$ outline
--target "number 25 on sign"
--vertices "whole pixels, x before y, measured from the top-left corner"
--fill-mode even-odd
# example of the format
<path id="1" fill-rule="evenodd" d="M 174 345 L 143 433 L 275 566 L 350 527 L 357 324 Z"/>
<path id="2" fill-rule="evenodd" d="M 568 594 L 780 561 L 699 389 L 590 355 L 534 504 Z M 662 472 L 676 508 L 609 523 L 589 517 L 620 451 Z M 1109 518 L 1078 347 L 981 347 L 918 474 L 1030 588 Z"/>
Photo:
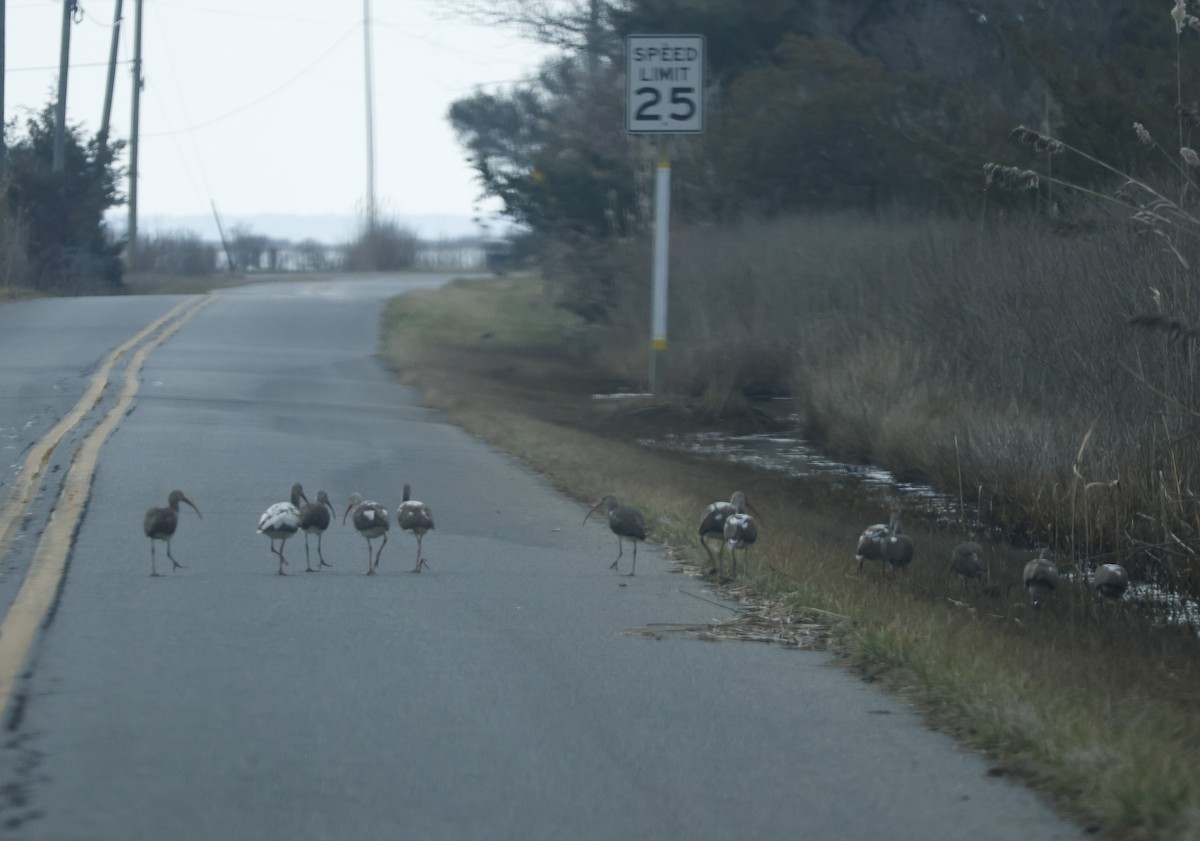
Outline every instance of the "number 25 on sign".
<path id="1" fill-rule="evenodd" d="M 631 133 L 699 133 L 704 131 L 704 37 L 699 35 L 632 35 L 627 37 L 627 131 Z"/>

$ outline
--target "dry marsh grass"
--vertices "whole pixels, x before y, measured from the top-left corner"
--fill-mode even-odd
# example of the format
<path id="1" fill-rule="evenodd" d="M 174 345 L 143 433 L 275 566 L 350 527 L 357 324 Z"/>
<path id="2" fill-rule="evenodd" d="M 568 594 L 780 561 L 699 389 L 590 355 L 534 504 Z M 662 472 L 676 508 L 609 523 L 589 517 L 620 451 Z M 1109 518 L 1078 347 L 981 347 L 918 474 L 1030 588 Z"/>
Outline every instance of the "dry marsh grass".
<path id="1" fill-rule="evenodd" d="M 499 311 L 485 301 L 501 287 L 480 283 L 395 301 L 389 306 L 384 345 L 405 380 L 421 388 L 426 400 L 448 410 L 453 421 L 494 442 L 545 474 L 566 492 L 589 504 L 607 491 L 643 508 L 653 537 L 685 563 L 704 558 L 694 530 L 705 505 L 741 487 L 762 512 L 763 533 L 738 588 L 831 623 L 842 662 L 923 707 L 930 721 L 994 758 L 994 773 L 1010 775 L 1053 794 L 1065 810 L 1106 838 L 1155 840 L 1200 837 L 1200 668 L 1195 637 L 1179 628 L 1152 626 L 1132 604 L 1120 612 L 1098 604 L 1084 586 L 1067 582 L 1045 611 L 1029 609 L 1019 585 L 1019 570 L 1030 553 L 999 544 L 985 547 L 995 597 L 966 591 L 947 574 L 950 549 L 962 537 L 916 519 L 907 529 L 917 541 L 917 557 L 907 574 L 894 577 L 871 565 L 860 576 L 851 557 L 859 530 L 887 513 L 823 483 L 652 452 L 633 443 L 627 415 L 597 420 L 598 407 L 588 398 L 599 375 L 580 362 L 563 368 L 537 386 L 542 361 L 517 339 L 500 346 L 477 337 L 479 314 Z M 505 309 L 509 315 L 544 325 L 531 331 L 541 354 L 548 350 L 553 322 L 561 317 L 533 280 L 513 280 L 504 285 L 502 294 L 526 299 Z M 1061 458 L 1074 466 L 1080 441 L 1072 435 Z M 1060 487 L 1058 506 L 1070 501 Z M 514 337 L 529 326 L 513 325 Z"/>

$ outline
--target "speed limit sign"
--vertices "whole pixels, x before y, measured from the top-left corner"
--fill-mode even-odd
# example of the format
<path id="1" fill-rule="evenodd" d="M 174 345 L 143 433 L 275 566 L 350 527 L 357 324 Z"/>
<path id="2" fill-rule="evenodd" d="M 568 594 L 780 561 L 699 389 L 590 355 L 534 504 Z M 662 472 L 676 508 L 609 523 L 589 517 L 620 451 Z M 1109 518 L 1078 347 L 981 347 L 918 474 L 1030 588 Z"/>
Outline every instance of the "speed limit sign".
<path id="1" fill-rule="evenodd" d="M 631 133 L 701 133 L 704 129 L 704 35 L 632 35 L 627 37 L 627 131 Z"/>

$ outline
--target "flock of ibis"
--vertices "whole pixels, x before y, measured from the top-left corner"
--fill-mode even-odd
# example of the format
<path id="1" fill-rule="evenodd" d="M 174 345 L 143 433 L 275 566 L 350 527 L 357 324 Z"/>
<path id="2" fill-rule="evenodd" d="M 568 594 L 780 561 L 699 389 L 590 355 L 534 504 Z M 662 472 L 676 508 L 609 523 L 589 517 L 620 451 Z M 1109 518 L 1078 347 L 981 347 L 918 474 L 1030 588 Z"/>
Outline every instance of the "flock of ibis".
<path id="1" fill-rule="evenodd" d="M 278 560 L 277 574 L 282 576 L 287 562 L 283 551 L 287 540 L 301 530 L 305 536 L 306 572 L 316 572 L 331 565 L 324 560 L 321 543 L 323 534 L 337 516 L 326 491 L 318 491 L 315 502 L 310 502 L 299 482 L 291 487 L 290 500 L 272 504 L 261 514 L 256 531 L 269 539 L 271 552 Z M 382 504 L 366 500 L 357 492 L 351 494 L 342 522 L 349 516 L 356 531 L 367 541 L 368 557 L 367 575 L 376 574 L 390 524 L 390 514 Z M 180 503 L 186 503 L 202 518 L 199 508 L 180 490 L 172 490 L 166 506 L 149 508 L 144 519 L 144 532 L 151 542 L 151 576 L 157 576 L 155 545 L 157 541 L 165 541 L 167 554 L 175 569 L 184 567 L 171 555 L 170 544 L 178 525 Z M 397 510 L 397 519 L 401 530 L 411 532 L 417 539 L 417 561 L 411 572 L 418 573 L 429 564 L 423 554 L 423 536 L 435 528 L 431 510 L 425 503 L 411 498 L 411 487 L 406 484 L 403 489 L 403 498 Z M 317 542 L 318 566 L 312 567 L 309 539 L 315 533 Z M 371 543 L 377 538 L 382 538 L 377 551 Z"/>
<path id="2" fill-rule="evenodd" d="M 914 547 L 912 539 L 903 533 L 899 511 L 893 510 L 888 524 L 878 523 L 867 527 L 860 536 L 855 555 L 860 572 L 866 560 L 880 560 L 894 571 L 904 570 L 913 559 Z M 1042 547 L 1037 558 L 1032 559 L 1023 568 L 1022 582 L 1032 607 L 1041 607 L 1059 585 L 1059 572 L 1057 566 L 1050 558 L 1048 549 Z M 981 544 L 971 541 L 956 544 L 951 553 L 948 574 L 957 575 L 965 590 L 971 582 L 976 582 L 983 593 L 988 571 Z M 1092 585 L 1100 596 L 1113 601 L 1121 599 L 1129 586 L 1128 574 L 1121 565 L 1109 563 L 1098 566 L 1093 573 Z"/>
<path id="3" fill-rule="evenodd" d="M 277 575 L 285 575 L 286 560 L 283 550 L 287 540 L 301 530 L 305 536 L 306 572 L 316 572 L 331 565 L 322 557 L 321 538 L 337 514 L 325 490 L 318 491 L 315 502 L 309 501 L 300 482 L 291 487 L 290 500 L 269 506 L 258 521 L 258 532 L 270 540 L 270 550 L 278 559 Z M 720 582 L 728 582 L 737 578 L 737 551 L 745 556 L 758 538 L 760 516 L 743 491 L 735 491 L 729 501 L 712 502 L 703 513 L 698 530 L 699 542 L 715 566 L 712 571 Z M 914 558 L 914 540 L 904 532 L 899 511 L 893 509 L 889 522 L 870 525 L 860 535 L 854 557 L 861 573 L 865 561 L 880 561 L 894 573 L 906 570 Z M 390 525 L 389 511 L 382 505 L 353 492 L 342 518 L 343 525 L 349 516 L 354 528 L 367 542 L 367 576 L 376 574 Z M 632 544 L 632 562 L 627 577 L 636 575 L 637 544 L 646 539 L 645 517 L 638 508 L 622 503 L 615 495 L 607 494 L 588 510 L 583 523 L 602 508 L 611 532 L 618 537 L 618 554 L 609 568 L 618 571 L 626 539 Z M 151 576 L 157 576 L 155 542 L 163 541 L 174 569 L 184 567 L 171 555 L 170 542 L 177 528 L 180 502 L 188 505 L 201 517 L 200 511 L 181 490 L 172 490 L 166 506 L 149 508 L 144 518 L 144 532 L 151 542 Z M 411 487 L 406 483 L 396 514 L 400 529 L 412 533 L 417 541 L 417 560 L 410 572 L 418 573 L 428 565 L 423 553 L 423 537 L 435 528 L 431 509 L 424 503 L 411 498 Z M 1058 587 L 1059 571 L 1044 548 L 1037 557 L 1027 563 L 1022 574 L 1023 586 L 1033 607 L 1040 607 Z M 970 541 L 957 544 L 951 552 L 948 574 L 957 575 L 965 589 L 975 581 L 982 593 L 989 573 L 980 544 Z M 1092 583 L 1099 595 L 1114 601 L 1122 598 L 1130 583 L 1127 573 L 1119 564 L 1103 564 L 1094 571 Z M 309 536 L 316 534 L 318 566 L 311 566 Z M 728 545 L 731 567 L 729 576 L 725 573 L 724 553 Z M 714 556 L 709 540 L 719 539 L 718 553 Z"/>

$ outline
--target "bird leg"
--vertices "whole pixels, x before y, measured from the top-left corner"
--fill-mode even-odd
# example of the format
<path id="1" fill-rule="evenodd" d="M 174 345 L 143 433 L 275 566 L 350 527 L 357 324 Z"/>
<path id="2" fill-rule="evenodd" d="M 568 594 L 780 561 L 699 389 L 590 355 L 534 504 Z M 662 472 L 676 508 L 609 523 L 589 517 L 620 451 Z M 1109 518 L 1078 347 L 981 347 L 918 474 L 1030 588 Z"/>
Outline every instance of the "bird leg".
<path id="1" fill-rule="evenodd" d="M 418 558 L 416 566 L 409 572 L 413 573 L 420 573 L 422 567 L 428 566 L 427 561 L 422 556 L 422 535 L 417 535 L 418 545 Z"/>
<path id="2" fill-rule="evenodd" d="M 367 539 L 368 551 L 368 570 L 366 575 L 374 575 L 375 571 L 373 561 L 373 550 L 370 538 Z"/>
<path id="3" fill-rule="evenodd" d="M 280 540 L 280 549 L 276 550 L 274 546 L 274 541 L 273 538 L 270 542 L 270 550 L 278 556 L 280 561 L 277 573 L 280 577 L 288 574 L 283 571 L 283 566 L 287 563 L 282 551 L 284 541 Z"/>
<path id="4" fill-rule="evenodd" d="M 155 541 L 151 540 L 152 558 L 152 566 L 151 577 L 158 577 L 161 575 L 156 571 L 155 558 L 155 547 L 154 542 Z"/>
<path id="5" fill-rule="evenodd" d="M 167 553 L 168 558 L 172 561 L 173 566 L 173 570 L 180 568 L 186 568 L 185 566 L 177 562 L 173 557 L 170 552 L 170 540 L 166 541 Z"/>
<path id="6" fill-rule="evenodd" d="M 305 536 L 306 564 L 306 572 L 318 571 L 311 568 L 309 545 L 309 536 L 306 531 Z"/>
<path id="7" fill-rule="evenodd" d="M 386 532 L 383 536 L 383 540 L 375 556 L 374 562 L 373 569 L 377 569 L 381 554 L 383 549 L 386 545 L 388 538 Z"/>
<path id="8" fill-rule="evenodd" d="M 632 577 L 635 575 L 636 567 L 636 563 L 637 549 L 638 541 L 633 539 L 633 558 L 631 570 L 628 574 L 624 574 L 628 577 Z"/>
<path id="9" fill-rule="evenodd" d="M 614 561 L 610 566 L 609 569 L 616 570 L 618 569 L 618 564 L 623 554 L 623 539 L 620 537 L 618 537 L 619 547 L 619 552 L 617 557 Z M 635 545 L 636 548 L 636 542 Z"/>
<path id="10" fill-rule="evenodd" d="M 332 568 L 332 565 L 324 561 L 321 549 L 322 539 L 323 535 L 319 532 L 318 537 L 318 551 L 319 561 L 318 572 L 321 567 L 328 567 Z"/>

